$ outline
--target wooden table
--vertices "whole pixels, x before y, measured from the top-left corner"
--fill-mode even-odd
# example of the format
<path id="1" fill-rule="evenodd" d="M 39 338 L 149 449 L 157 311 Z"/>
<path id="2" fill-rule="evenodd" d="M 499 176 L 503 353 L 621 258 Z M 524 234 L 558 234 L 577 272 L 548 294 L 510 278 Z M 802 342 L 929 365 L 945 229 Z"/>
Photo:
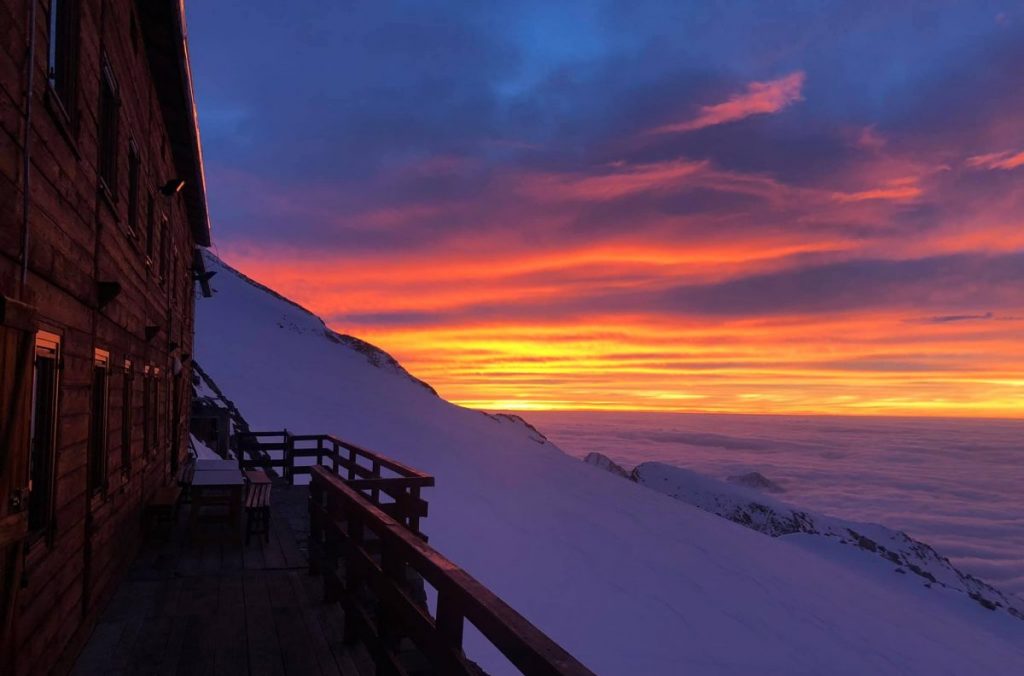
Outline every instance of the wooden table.
<path id="1" fill-rule="evenodd" d="M 228 506 L 227 520 L 230 525 L 234 526 L 236 537 L 238 534 L 244 485 L 244 478 L 235 461 L 198 460 L 191 486 L 191 506 L 189 522 L 190 532 L 194 536 L 202 508 L 213 506 Z"/>
<path id="2" fill-rule="evenodd" d="M 197 472 L 201 471 L 218 470 L 234 470 L 237 472 L 239 469 L 238 461 L 234 460 L 220 459 L 204 459 L 200 458 L 195 461 L 195 468 Z"/>

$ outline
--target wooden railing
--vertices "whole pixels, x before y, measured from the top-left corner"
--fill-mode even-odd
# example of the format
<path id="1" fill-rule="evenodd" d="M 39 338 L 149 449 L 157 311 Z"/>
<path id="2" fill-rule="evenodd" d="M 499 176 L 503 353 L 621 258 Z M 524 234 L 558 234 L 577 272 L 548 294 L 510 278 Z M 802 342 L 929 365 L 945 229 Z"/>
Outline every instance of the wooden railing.
<path id="1" fill-rule="evenodd" d="M 591 675 L 588 669 L 470 575 L 429 546 L 411 530 L 373 502 L 359 488 L 358 479 L 347 482 L 326 467 L 315 466 L 310 469 L 310 570 L 324 576 L 326 599 L 342 603 L 345 610 L 345 641 L 364 641 L 374 657 L 379 674 L 406 674 L 400 651 L 403 639 L 409 639 L 435 673 L 477 675 L 482 672 L 463 654 L 463 632 L 467 620 L 524 674 L 553 675 Z M 423 580 L 436 590 L 436 613 L 432 616 L 423 598 Z"/>
<path id="2" fill-rule="evenodd" d="M 427 539 L 420 529 L 420 520 L 427 516 L 428 505 L 421 495 L 421 488 L 434 486 L 434 477 L 399 462 L 330 435 L 293 435 L 288 430 L 237 433 L 233 442 L 241 469 L 258 467 L 281 470 L 281 475 L 290 482 L 297 476 L 310 474 L 315 466 L 327 467 L 336 475 L 342 477 L 350 488 L 357 491 L 392 518 L 396 519 L 423 540 Z"/>

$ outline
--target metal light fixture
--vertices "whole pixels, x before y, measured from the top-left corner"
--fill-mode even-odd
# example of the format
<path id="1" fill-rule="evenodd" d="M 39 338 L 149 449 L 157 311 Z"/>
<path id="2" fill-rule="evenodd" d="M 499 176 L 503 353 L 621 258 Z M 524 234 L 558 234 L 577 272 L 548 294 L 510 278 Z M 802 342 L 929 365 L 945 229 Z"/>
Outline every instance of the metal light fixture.
<path id="1" fill-rule="evenodd" d="M 185 180 L 180 178 L 172 178 L 160 187 L 160 192 L 164 195 L 170 197 L 179 192 L 185 186 Z"/>
<path id="2" fill-rule="evenodd" d="M 101 309 L 105 307 L 117 297 L 121 292 L 122 288 L 119 282 L 113 281 L 97 281 L 97 294 L 98 304 Z"/>

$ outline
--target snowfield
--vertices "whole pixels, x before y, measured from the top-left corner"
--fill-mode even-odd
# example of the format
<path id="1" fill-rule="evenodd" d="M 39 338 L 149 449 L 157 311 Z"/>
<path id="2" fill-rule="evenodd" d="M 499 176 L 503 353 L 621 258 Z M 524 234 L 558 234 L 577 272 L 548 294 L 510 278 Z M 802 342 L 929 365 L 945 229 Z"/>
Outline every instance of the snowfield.
<path id="1" fill-rule="evenodd" d="M 807 543 L 799 535 L 773 538 L 571 458 L 521 421 L 462 408 L 444 401 L 385 354 L 360 341 L 329 332 L 320 319 L 207 256 L 216 296 L 197 300 L 196 360 L 256 429 L 288 429 L 298 433 L 332 433 L 436 475 L 437 485 L 426 493 L 431 512 L 424 525 L 434 547 L 473 574 L 598 674 L 1024 674 L 1024 622 L 965 599 L 963 594 L 925 589 L 917 575 L 898 575 L 882 559 L 849 558 L 854 549 L 827 542 Z M 466 652 L 492 674 L 507 673 L 511 667 L 469 633 Z"/>

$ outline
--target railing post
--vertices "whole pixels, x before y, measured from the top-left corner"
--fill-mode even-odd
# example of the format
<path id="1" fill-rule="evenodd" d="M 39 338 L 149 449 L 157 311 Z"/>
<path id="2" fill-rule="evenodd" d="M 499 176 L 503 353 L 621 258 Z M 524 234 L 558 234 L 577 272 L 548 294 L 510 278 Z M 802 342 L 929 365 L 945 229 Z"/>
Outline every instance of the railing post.
<path id="1" fill-rule="evenodd" d="M 356 452 L 354 448 L 349 448 L 349 460 L 350 464 L 348 470 L 348 478 L 350 481 L 356 479 L 355 469 L 357 456 Z"/>
<path id="2" fill-rule="evenodd" d="M 323 437 L 320 435 L 317 439 L 317 465 L 322 467 L 323 463 Z"/>
<path id="3" fill-rule="evenodd" d="M 285 464 L 284 469 L 285 478 L 289 485 L 293 484 L 294 452 L 294 441 L 292 436 L 286 427 L 283 432 L 283 452 Z"/>
<path id="4" fill-rule="evenodd" d="M 332 469 L 334 474 L 337 475 L 339 467 L 339 449 L 338 440 L 331 438 L 332 446 L 333 450 L 332 461 L 333 466 Z"/>
<path id="5" fill-rule="evenodd" d="M 308 547 L 309 567 L 309 572 L 312 576 L 320 572 L 320 559 L 323 555 L 323 544 L 322 509 L 323 491 L 314 474 L 309 485 L 309 493 L 307 497 L 310 531 Z"/>
<path id="6" fill-rule="evenodd" d="M 377 607 L 378 623 L 378 633 L 387 650 L 392 653 L 396 652 L 401 642 L 400 625 L 395 616 L 395 612 L 384 600 L 378 599 Z M 381 569 L 385 576 L 401 588 L 404 589 L 408 586 L 405 574 L 405 564 L 389 541 L 381 540 Z"/>
<path id="7" fill-rule="evenodd" d="M 464 626 L 464 617 L 450 591 L 439 589 L 435 625 L 437 630 L 449 645 L 458 650 L 462 650 Z"/>
<path id="8" fill-rule="evenodd" d="M 413 532 L 419 534 L 420 530 L 420 518 L 418 514 L 412 511 L 412 505 L 418 504 L 420 496 L 420 486 L 413 486 L 409 488 L 410 504 L 410 512 L 406 515 L 406 526 Z"/>
<path id="9" fill-rule="evenodd" d="M 362 522 L 353 510 L 347 510 L 346 517 L 347 521 L 348 539 L 343 550 L 345 573 L 345 587 L 346 599 L 354 604 L 359 592 L 362 577 L 361 572 L 358 568 L 361 564 L 357 551 L 363 543 L 363 531 Z M 354 613 L 346 613 L 343 635 L 343 642 L 350 644 L 357 642 L 359 633 L 358 624 L 359 620 Z"/>
<path id="10" fill-rule="evenodd" d="M 374 459 L 372 462 L 372 473 L 375 478 L 381 478 L 381 467 L 378 460 Z M 374 503 L 378 505 L 380 504 L 380 492 L 378 488 L 371 488 L 371 498 Z"/>

